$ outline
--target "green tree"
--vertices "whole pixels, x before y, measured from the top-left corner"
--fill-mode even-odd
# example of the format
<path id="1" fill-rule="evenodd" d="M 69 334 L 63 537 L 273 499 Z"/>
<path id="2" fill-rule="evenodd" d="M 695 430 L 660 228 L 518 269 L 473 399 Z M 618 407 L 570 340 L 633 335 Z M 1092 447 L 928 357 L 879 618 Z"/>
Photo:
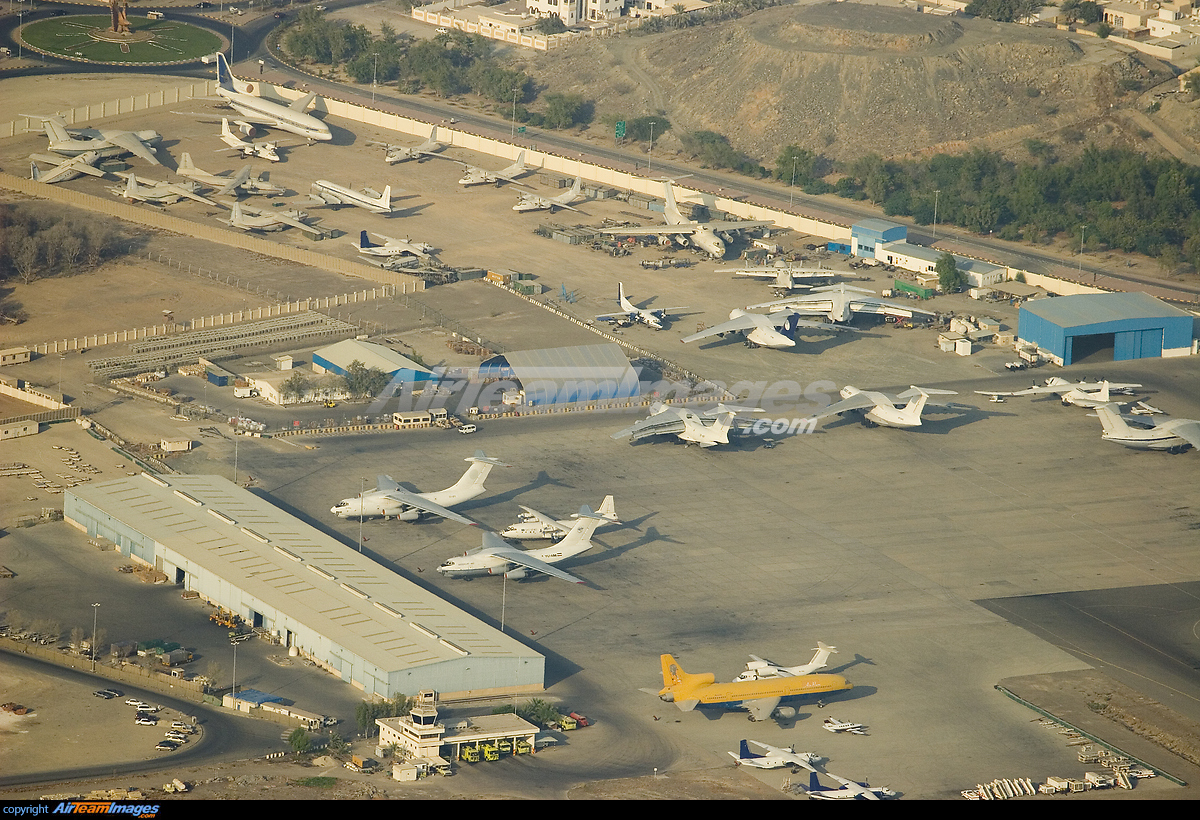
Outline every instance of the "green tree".
<path id="1" fill-rule="evenodd" d="M 298 401 L 304 398 L 310 391 L 312 387 L 312 382 L 306 375 L 299 371 L 295 371 L 281 386 L 280 391 L 283 398 Z"/>
<path id="2" fill-rule="evenodd" d="M 288 736 L 288 743 L 296 754 L 302 754 L 307 752 L 311 745 L 311 739 L 308 733 L 304 728 L 298 727 Z"/>
<path id="3" fill-rule="evenodd" d="M 965 283 L 966 279 L 964 274 L 958 269 L 955 257 L 950 252 L 943 252 L 935 264 L 935 271 L 938 276 L 940 289 L 947 294 L 957 292 Z"/>
<path id="4" fill-rule="evenodd" d="M 353 397 L 361 397 L 378 395 L 387 385 L 390 380 L 389 376 L 377 368 L 368 368 L 360 361 L 356 359 L 347 368 L 346 374 L 343 378 L 345 388 Z"/>
<path id="5" fill-rule="evenodd" d="M 566 32 L 567 28 L 558 14 L 552 14 L 538 20 L 536 27 L 539 32 L 546 35 L 552 35 Z"/>

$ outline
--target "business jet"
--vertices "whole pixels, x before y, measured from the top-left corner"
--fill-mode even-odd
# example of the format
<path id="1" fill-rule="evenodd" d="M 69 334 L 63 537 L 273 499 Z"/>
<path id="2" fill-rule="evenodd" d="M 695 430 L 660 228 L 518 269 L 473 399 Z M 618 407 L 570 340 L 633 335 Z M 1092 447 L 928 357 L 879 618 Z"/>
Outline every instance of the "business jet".
<path id="1" fill-rule="evenodd" d="M 243 158 L 260 158 L 272 162 L 280 161 L 277 151 L 278 144 L 274 142 L 248 142 L 236 136 L 231 130 L 227 118 L 222 118 L 222 127 L 220 138 L 231 149 L 239 152 Z"/>
<path id="2" fill-rule="evenodd" d="M 220 176 L 200 169 L 195 166 L 190 153 L 182 152 L 177 173 L 194 181 L 219 189 L 217 195 L 236 195 L 239 190 L 252 194 L 271 196 L 285 193 L 285 189 L 274 185 L 268 181 L 266 172 L 257 176 L 251 176 L 251 165 L 246 165 L 235 175 L 231 177 Z"/>
<path id="3" fill-rule="evenodd" d="M 773 677 L 785 677 L 810 674 L 826 666 L 829 656 L 837 653 L 836 647 L 828 646 L 818 640 L 818 647 L 814 649 L 815 654 L 809 663 L 790 667 L 784 667 L 754 655 L 750 656 L 752 660 L 746 664 L 746 669 L 740 674 L 736 680 L 755 680 Z"/>
<path id="4" fill-rule="evenodd" d="M 209 205 L 218 206 L 218 203 L 197 194 L 198 187 L 194 182 L 180 183 L 149 181 L 143 180 L 140 184 L 134 173 L 125 174 L 117 174 L 126 180 L 125 186 L 113 186 L 109 188 L 110 192 L 129 201 L 139 201 L 157 205 L 171 204 L 186 198 Z"/>
<path id="5" fill-rule="evenodd" d="M 974 391 L 985 395 L 1016 396 L 1055 394 L 1059 396 L 1064 407 L 1072 405 L 1092 409 L 1112 402 L 1112 394 L 1126 394 L 1143 385 L 1131 383 L 1111 383 L 1106 380 L 1098 382 L 1090 382 L 1082 381 L 1073 383 L 1059 377 L 1051 377 L 1042 385 L 1035 385 L 1027 389 L 1009 392 Z"/>
<path id="6" fill-rule="evenodd" d="M 825 771 L 825 774 L 840 783 L 840 788 L 827 787 L 820 783 L 816 771 L 811 771 L 807 793 L 810 798 L 822 800 L 851 799 L 878 800 L 897 796 L 896 792 L 886 787 L 871 787 L 868 783 L 849 780 Z"/>
<path id="7" fill-rule="evenodd" d="M 928 399 L 936 395 L 956 395 L 956 391 L 951 391 L 913 386 L 909 389 L 893 396 L 881 392 L 861 390 L 848 384 L 840 393 L 844 400 L 832 404 L 812 416 L 818 420 L 850 411 L 867 410 L 863 415 L 869 426 L 883 426 L 897 428 L 909 428 L 921 426 L 923 409 L 931 404 Z M 933 401 L 932 406 L 946 406 Z"/>
<path id="8" fill-rule="evenodd" d="M 555 545 L 527 551 L 516 548 L 494 533 L 483 530 L 481 547 L 447 560 L 436 571 L 448 577 L 466 577 L 484 575 L 501 575 L 508 580 L 520 580 L 534 573 L 542 573 L 581 585 L 583 580 L 557 568 L 553 565 L 592 549 L 590 538 L 596 528 L 608 519 L 594 513 L 586 506 L 581 507 L 576 521 L 566 536 Z"/>
<path id="9" fill-rule="evenodd" d="M 384 143 L 371 143 L 385 148 L 385 162 L 390 165 L 400 162 L 415 159 L 420 160 L 428 156 L 432 156 L 446 147 L 445 143 L 437 141 L 436 137 L 437 127 L 433 126 L 428 139 L 423 143 L 414 147 L 401 146 Z"/>
<path id="10" fill-rule="evenodd" d="M 1111 403 L 1095 407 L 1103 428 L 1102 438 L 1132 449 L 1165 451 L 1171 453 L 1181 453 L 1193 447 L 1200 448 L 1200 421 L 1188 419 L 1145 419 L 1154 426 L 1142 427 L 1131 426 L 1120 413 L 1119 404 Z"/>
<path id="11" fill-rule="evenodd" d="M 572 203 L 580 196 L 582 179 L 578 175 L 569 190 L 557 196 L 548 197 L 522 192 L 518 192 L 518 203 L 512 207 L 514 211 L 522 212 L 538 210 L 548 210 L 552 213 L 559 208 L 582 213 L 578 208 L 573 207 Z"/>
<path id="12" fill-rule="evenodd" d="M 579 515 L 575 514 L 569 519 L 555 520 L 531 508 L 521 505 L 524 512 L 520 514 L 517 522 L 501 532 L 500 536 L 507 539 L 522 540 L 560 539 L 570 532 Z M 606 523 L 621 524 L 615 513 L 614 497 L 607 494 L 595 513 L 605 519 Z"/>
<path id="13" fill-rule="evenodd" d="M 459 185 L 470 186 L 485 184 L 493 184 L 497 185 L 505 181 L 520 185 L 526 185 L 517 179 L 529 173 L 534 169 L 526 168 L 524 158 L 526 153 L 522 150 L 513 164 L 497 172 L 493 172 L 461 162 L 464 168 L 464 175 L 459 181 Z"/>
<path id="14" fill-rule="evenodd" d="M 636 323 L 644 324 L 655 330 L 664 330 L 663 321 L 667 319 L 669 312 L 688 309 L 684 307 L 678 307 L 650 309 L 636 307 L 626 296 L 623 290 L 623 283 L 619 283 L 617 302 L 621 308 L 621 312 L 598 315 L 594 318 L 622 327 L 626 327 Z"/>
<path id="15" fill-rule="evenodd" d="M 64 120 L 58 116 L 25 115 L 30 119 L 39 120 L 48 139 L 48 151 L 66 156 L 76 156 L 96 151 L 101 157 L 112 157 L 130 153 L 155 165 L 161 165 L 153 149 L 163 140 L 159 133 L 149 129 L 135 132 L 103 128 L 68 129 Z"/>
<path id="16" fill-rule="evenodd" d="M 304 113 L 318 95 L 311 93 L 286 105 L 253 95 L 253 83 L 239 81 L 233 76 L 223 53 L 216 53 L 217 82 L 217 96 L 242 115 L 244 121 L 250 125 L 262 125 L 300 135 L 311 141 L 328 141 L 333 138 L 327 124 L 314 116 Z"/>
<path id="17" fill-rule="evenodd" d="M 823 722 L 823 728 L 828 731 L 835 734 L 844 733 L 860 735 L 866 736 L 868 727 L 860 723 L 841 721 L 833 717 L 827 717 Z"/>
<path id="18" fill-rule="evenodd" d="M 728 436 L 738 412 L 743 411 L 762 412 L 757 408 L 732 407 L 720 404 L 712 410 L 699 414 L 687 408 L 669 406 L 657 403 L 651 406 L 650 416 L 637 422 L 632 426 L 612 435 L 613 439 L 629 438 L 632 443 L 651 436 L 673 435 L 687 444 L 696 444 L 703 448 L 729 443 Z"/>
<path id="19" fill-rule="evenodd" d="M 681 339 L 685 344 L 714 336 L 723 336 L 728 333 L 739 333 L 743 335 L 746 346 L 754 348 L 788 349 L 796 346 L 795 336 L 801 328 L 826 333 L 855 330 L 822 321 L 814 321 L 801 318 L 803 314 L 793 311 L 780 311 L 770 314 L 758 314 L 735 308 L 731 311 L 729 320 Z"/>
<path id="20" fill-rule="evenodd" d="M 727 752 L 735 760 L 735 766 L 746 766 L 764 769 L 772 769 L 784 767 L 790 767 L 793 773 L 797 773 L 802 768 L 812 771 L 812 765 L 824 759 L 818 754 L 813 752 L 795 752 L 794 747 L 782 748 L 751 740 L 742 739 L 739 753 Z M 757 746 L 761 753 L 751 751 L 749 745 Z"/>
<path id="21" fill-rule="evenodd" d="M 673 242 L 682 246 L 694 246 L 714 258 L 722 258 L 726 250 L 726 245 L 733 235 L 744 230 L 774 225 L 774 221 L 712 222 L 700 223 L 686 219 L 681 214 L 673 193 L 674 180 L 663 180 L 666 205 L 664 209 L 664 225 L 655 227 L 625 227 L 599 230 L 601 234 L 621 236 L 658 236 L 660 245 L 669 245 Z"/>
<path id="22" fill-rule="evenodd" d="M 343 518 L 394 518 L 404 521 L 416 521 L 424 514 L 432 514 L 474 526 L 473 521 L 447 508 L 465 502 L 485 493 L 484 483 L 493 466 L 510 466 L 490 457 L 479 449 L 475 455 L 464 460 L 472 464 L 456 484 L 442 491 L 423 493 L 416 493 L 403 489 L 390 476 L 378 475 L 376 489 L 353 498 L 344 499 L 330 509 L 334 515 Z"/>
<path id="23" fill-rule="evenodd" d="M 306 212 L 296 210 L 280 211 L 263 211 L 244 206 L 237 199 L 229 203 L 230 213 L 229 218 L 219 218 L 221 222 L 240 230 L 269 232 L 280 231 L 292 226 L 315 236 L 321 236 L 324 231 L 307 224 L 303 221 L 307 216 Z"/>
<path id="24" fill-rule="evenodd" d="M 107 174 L 94 166 L 103 158 L 98 151 L 90 151 L 65 159 L 61 156 L 53 156 L 41 154 L 31 154 L 31 180 L 49 184 L 73 179 L 85 174 L 102 178 Z M 41 171 L 37 166 L 38 161 L 53 166 L 51 171 Z"/>
<path id="25" fill-rule="evenodd" d="M 315 202 L 335 206 L 352 205 L 374 213 L 389 214 L 393 212 L 391 201 L 391 185 L 386 185 L 382 194 L 371 188 L 356 190 L 325 180 L 317 180 L 311 185 L 310 198 Z"/>
<path id="26" fill-rule="evenodd" d="M 358 243 L 353 243 L 357 250 L 365 255 L 390 258 L 406 254 L 428 259 L 436 249 L 427 243 L 413 241 L 407 238 L 402 240 L 375 233 L 376 237 L 385 240 L 384 244 L 372 243 L 368 237 L 368 232 L 364 230 L 360 232 L 360 239 Z"/>
<path id="27" fill-rule="evenodd" d="M 878 298 L 871 290 L 843 284 L 813 287 L 809 292 L 771 301 L 748 306 L 749 310 L 765 308 L 771 311 L 790 310 L 826 315 L 833 322 L 846 323 L 857 313 L 891 316 L 910 319 L 919 316 L 933 319 L 934 313 Z"/>

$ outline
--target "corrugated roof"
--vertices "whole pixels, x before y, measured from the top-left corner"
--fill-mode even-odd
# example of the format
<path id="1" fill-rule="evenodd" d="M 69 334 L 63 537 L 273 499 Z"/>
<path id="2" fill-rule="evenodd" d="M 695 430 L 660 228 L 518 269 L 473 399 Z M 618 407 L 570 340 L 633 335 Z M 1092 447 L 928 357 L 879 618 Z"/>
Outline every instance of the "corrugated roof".
<path id="1" fill-rule="evenodd" d="M 611 383 L 615 386 L 611 396 L 634 396 L 638 389 L 638 377 L 619 345 L 612 343 L 510 352 L 504 355 L 516 378 L 527 391 L 549 392 L 543 388 L 550 383 L 558 386 L 560 401 L 574 401 L 566 393 L 573 391 L 586 393 L 585 385 Z M 543 387 L 535 389 L 539 382 Z"/>
<path id="2" fill-rule="evenodd" d="M 906 242 L 892 242 L 882 246 L 883 250 L 924 260 L 930 263 L 936 263 L 943 253 L 948 252 L 940 249 L 910 244 Z M 1004 269 L 1003 266 L 996 265 L 985 261 L 962 256 L 952 253 L 956 262 L 957 269 L 965 273 L 970 272 L 984 273 Z"/>
<path id="3" fill-rule="evenodd" d="M 1064 296 L 1026 303 L 1021 309 L 1062 327 L 1075 327 L 1131 319 L 1176 318 L 1183 317 L 1191 321 L 1192 315 L 1143 292 L 1086 294 Z"/>
<path id="4" fill-rule="evenodd" d="M 242 590 L 386 672 L 404 671 L 470 655 L 497 658 L 541 658 L 537 653 L 413 583 L 224 478 L 213 476 L 152 476 L 142 474 L 66 491 L 186 558 L 202 571 Z"/>
<path id="5" fill-rule="evenodd" d="M 350 339 L 317 350 L 314 354 L 345 370 L 355 360 L 361 361 L 368 369 L 374 367 L 385 373 L 390 374 L 402 369 L 412 370 L 424 373 L 431 373 L 428 369 L 397 352 L 384 346 L 373 343 Z"/>
<path id="6" fill-rule="evenodd" d="M 852 226 L 852 230 L 857 228 L 877 232 L 881 234 L 893 229 L 906 227 L 898 223 L 878 218 L 866 218 L 855 222 Z"/>

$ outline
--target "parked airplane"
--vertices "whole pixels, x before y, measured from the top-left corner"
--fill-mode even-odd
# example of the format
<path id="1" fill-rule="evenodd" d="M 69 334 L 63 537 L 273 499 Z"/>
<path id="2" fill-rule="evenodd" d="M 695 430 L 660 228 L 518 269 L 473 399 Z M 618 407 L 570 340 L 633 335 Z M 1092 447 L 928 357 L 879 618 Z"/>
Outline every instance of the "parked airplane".
<path id="1" fill-rule="evenodd" d="M 784 349 L 796 346 L 795 336 L 800 328 L 828 332 L 841 332 L 853 329 L 821 321 L 812 321 L 801 318 L 802 314 L 794 311 L 778 311 L 768 315 L 751 313 L 737 308 L 731 311 L 729 320 L 681 339 L 684 344 L 715 336 L 723 336 L 727 333 L 742 333 L 747 347 L 763 347 L 775 349 Z"/>
<path id="2" fill-rule="evenodd" d="M 668 318 L 668 312 L 688 309 L 684 307 L 678 307 L 649 309 L 636 307 L 625 295 L 623 289 L 623 283 L 619 283 L 617 300 L 621 308 L 621 312 L 598 315 L 594 318 L 622 327 L 630 326 L 635 323 L 642 323 L 656 330 L 663 330 L 662 322 Z"/>
<path id="3" fill-rule="evenodd" d="M 522 504 L 521 509 L 525 511 L 519 515 L 518 522 L 500 533 L 501 537 L 519 540 L 561 539 L 570 531 L 576 522 L 578 515 L 574 514 L 571 519 L 555 520 Z M 595 514 L 606 519 L 605 523 L 621 524 L 615 513 L 614 496 L 606 495 Z"/>
<path id="4" fill-rule="evenodd" d="M 219 218 L 226 224 L 242 230 L 271 232 L 284 230 L 288 227 L 294 227 L 317 236 L 323 235 L 323 231 L 307 224 L 302 220 L 308 216 L 305 212 L 296 210 L 280 211 L 263 211 L 242 206 L 239 201 L 235 200 L 228 204 L 231 210 L 228 218 Z"/>
<path id="5" fill-rule="evenodd" d="M 838 653 L 836 647 L 828 646 L 818 640 L 818 647 L 814 649 L 815 654 L 809 663 L 790 667 L 783 667 L 757 656 L 751 655 L 751 661 L 747 663 L 745 671 L 740 674 L 736 680 L 756 680 L 774 677 L 785 677 L 810 674 L 826 666 L 829 655 Z"/>
<path id="6" fill-rule="evenodd" d="M 481 547 L 449 559 L 437 568 L 438 572 L 448 577 L 464 577 L 478 575 L 503 575 L 506 579 L 518 580 L 538 572 L 550 575 L 573 583 L 582 584 L 584 581 L 551 565 L 592 549 L 590 538 L 596 528 L 608 519 L 594 513 L 585 505 L 580 508 L 577 519 L 566 536 L 555 545 L 527 551 L 516 548 L 494 533 L 483 531 Z"/>
<path id="7" fill-rule="evenodd" d="M 1023 390 L 1010 392 L 974 391 L 985 395 L 1004 396 L 1040 395 L 1052 393 L 1057 394 L 1064 406 L 1073 405 L 1091 409 L 1112 402 L 1111 395 L 1115 393 L 1127 393 L 1143 385 L 1128 383 L 1111 383 L 1107 381 L 1093 382 L 1082 381 L 1073 383 L 1059 377 L 1051 377 L 1042 385 L 1036 385 Z"/>
<path id="8" fill-rule="evenodd" d="M 41 154 L 31 154 L 31 180 L 51 184 L 56 182 L 70 180 L 85 174 L 102 178 L 106 176 L 105 172 L 94 167 L 102 158 L 99 151 L 90 151 L 65 159 L 61 156 L 53 156 Z M 38 167 L 36 162 L 42 162 L 53 166 L 52 170 L 43 173 Z"/>
<path id="9" fill-rule="evenodd" d="M 751 305 L 747 309 L 791 310 L 824 314 L 833 322 L 848 322 L 855 313 L 862 313 L 909 318 L 919 315 L 932 318 L 934 313 L 878 298 L 872 290 L 841 284 L 813 288 L 810 292 L 768 302 Z"/>
<path id="10" fill-rule="evenodd" d="M 161 165 L 153 150 L 163 139 L 158 132 L 147 130 L 133 132 L 113 129 L 101 128 L 68 129 L 64 120 L 58 116 L 24 115 L 31 119 L 40 120 L 49 142 L 48 147 L 51 152 L 67 156 L 76 156 L 94 151 L 99 153 L 101 157 L 111 157 L 130 153 L 155 165 Z"/>
<path id="11" fill-rule="evenodd" d="M 389 258 L 407 254 L 413 255 L 425 259 L 430 258 L 435 248 L 427 243 L 415 242 L 407 238 L 403 240 L 393 238 L 376 233 L 374 235 L 386 241 L 383 245 L 370 242 L 367 230 L 361 230 L 359 242 L 354 244 L 361 254 Z"/>
<path id="12" fill-rule="evenodd" d="M 657 403 L 651 406 L 650 416 L 637 422 L 632 426 L 612 435 L 613 439 L 630 438 L 631 443 L 648 437 L 662 435 L 674 435 L 686 443 L 694 443 L 705 448 L 729 443 L 728 435 L 738 412 L 744 410 L 760 411 L 756 408 L 729 407 L 721 403 L 713 410 L 698 414 L 690 409 L 669 406 Z"/>
<path id="13" fill-rule="evenodd" d="M 273 185 L 268 181 L 266 172 L 256 177 L 251 176 L 251 167 L 248 163 L 235 175 L 231 177 L 221 176 L 196 168 L 189 152 L 183 152 L 180 157 L 180 161 L 177 173 L 188 178 L 215 188 L 221 188 L 216 193 L 220 195 L 236 195 L 237 190 L 243 190 L 249 193 L 270 196 L 284 193 L 285 189 Z"/>
<path id="14" fill-rule="evenodd" d="M 664 687 L 658 693 L 662 700 L 675 703 L 681 711 L 691 711 L 698 706 L 721 708 L 744 708 L 750 712 L 750 719 L 756 721 L 767 720 L 777 713 L 785 719 L 796 716 L 795 710 L 789 707 L 780 707 L 781 702 L 808 699 L 822 700 L 853 688 L 843 676 L 827 674 L 808 675 L 716 684 L 713 673 L 693 674 L 686 673 L 671 655 L 665 654 L 660 657 Z"/>
<path id="15" fill-rule="evenodd" d="M 436 137 L 437 127 L 433 126 L 428 139 L 423 143 L 415 147 L 400 146 L 383 143 L 371 143 L 385 147 L 385 162 L 390 165 L 413 159 L 421 159 L 427 156 L 431 156 L 445 148 L 447 144 L 437 141 Z"/>
<path id="16" fill-rule="evenodd" d="M 1165 413 L 1162 410 L 1143 401 L 1137 401 L 1134 406 L 1130 408 L 1130 413 L 1134 415 L 1156 415 Z"/>
<path id="17" fill-rule="evenodd" d="M 218 206 L 217 202 L 201 196 L 194 192 L 199 188 L 194 182 L 180 183 L 149 181 L 139 182 L 133 173 L 117 175 L 126 179 L 125 186 L 113 186 L 108 189 L 115 195 L 133 201 L 139 201 L 159 205 L 172 204 L 184 198 L 190 199 L 209 205 Z"/>
<path id="18" fill-rule="evenodd" d="M 794 747 L 780 748 L 756 741 L 742 739 L 739 753 L 727 752 L 734 759 L 735 764 L 765 769 L 791 767 L 793 774 L 803 768 L 812 771 L 812 765 L 822 760 L 821 756 L 813 752 L 795 752 Z M 762 749 L 762 753 L 751 752 L 749 745 Z"/>
<path id="19" fill-rule="evenodd" d="M 304 113 L 318 95 L 311 93 L 287 105 L 274 102 L 252 94 L 253 84 L 239 81 L 233 76 L 223 53 L 216 53 L 217 83 L 216 92 L 220 98 L 240 113 L 248 124 L 263 125 L 297 134 L 310 140 L 327 141 L 333 138 L 327 124 L 314 116 Z"/>
<path id="20" fill-rule="evenodd" d="M 823 728 L 832 733 L 846 733 L 866 736 L 868 727 L 864 724 L 858 723 L 841 721 L 833 717 L 827 717 L 823 722 Z"/>
<path id="21" fill-rule="evenodd" d="M 921 426 L 921 416 L 932 395 L 958 395 L 955 391 L 942 390 L 915 386 L 894 396 L 880 392 L 861 390 L 848 384 L 840 393 L 844 400 L 832 404 L 812 416 L 818 420 L 853 410 L 866 410 L 864 416 L 870 426 L 879 425 L 898 428 L 908 428 Z"/>
<path id="22" fill-rule="evenodd" d="M 810 776 L 810 781 L 807 791 L 808 796 L 812 799 L 828 800 L 839 799 L 855 799 L 876 800 L 898 796 L 888 787 L 872 787 L 866 782 L 857 782 L 843 778 L 828 772 L 824 773 L 841 784 L 840 788 L 834 788 L 825 786 L 820 783 L 816 771 L 811 771 Z"/>
<path id="23" fill-rule="evenodd" d="M 522 150 L 514 163 L 498 172 L 491 172 L 481 168 L 464 163 L 459 163 L 464 166 L 465 172 L 459 183 L 464 186 L 470 186 L 484 184 L 499 184 L 504 181 L 520 185 L 525 185 L 525 183 L 519 182 L 517 178 L 525 175 L 534 169 L 526 169 L 524 158 L 526 153 Z"/>
<path id="24" fill-rule="evenodd" d="M 845 273 L 819 267 L 815 268 L 791 265 L 786 263 L 777 263 L 770 266 L 753 267 L 737 269 L 732 272 L 734 277 L 747 277 L 765 280 L 777 293 L 808 287 L 817 282 L 826 282 L 833 278 L 846 275 Z"/>
<path id="25" fill-rule="evenodd" d="M 475 455 L 464 460 L 472 464 L 457 483 L 446 490 L 424 493 L 411 492 L 402 488 L 388 475 L 378 475 L 376 490 L 356 497 L 344 499 L 330 509 L 334 515 L 344 518 L 394 517 L 398 520 L 417 521 L 423 514 L 430 513 L 463 523 L 475 525 L 471 520 L 451 511 L 448 507 L 466 502 L 486 492 L 484 483 L 493 466 L 510 466 L 487 456 L 482 450 L 477 450 Z"/>
<path id="26" fill-rule="evenodd" d="M 1187 419 L 1146 420 L 1154 422 L 1153 426 L 1144 428 L 1130 425 L 1120 413 L 1119 405 L 1112 403 L 1095 407 L 1103 428 L 1102 438 L 1133 449 L 1148 450 L 1164 450 L 1171 453 L 1181 453 L 1192 447 L 1200 448 L 1200 421 Z"/>
<path id="27" fill-rule="evenodd" d="M 693 245 L 716 259 L 723 257 L 731 235 L 747 229 L 772 226 L 774 221 L 712 222 L 700 223 L 685 219 L 680 212 L 673 193 L 673 180 L 664 180 L 664 194 L 666 202 L 664 212 L 665 225 L 655 227 L 630 227 L 603 229 L 599 232 L 606 235 L 629 236 L 658 236 L 660 244 L 667 245 L 673 241 L 682 246 Z"/>
<path id="28" fill-rule="evenodd" d="M 561 208 L 578 212 L 583 212 L 571 205 L 579 196 L 581 191 L 581 177 L 577 176 L 571 188 L 567 191 L 555 197 L 544 197 L 539 195 L 522 192 L 518 192 L 518 201 L 512 210 L 520 212 L 539 210 L 550 210 L 552 214 L 557 208 Z"/>
<path id="29" fill-rule="evenodd" d="M 391 197 L 391 185 L 386 185 L 382 194 L 368 187 L 357 191 L 325 180 L 317 180 L 311 186 L 310 197 L 314 202 L 337 206 L 344 205 L 353 205 L 375 213 L 392 214 Z"/>
<path id="30" fill-rule="evenodd" d="M 277 163 L 280 159 L 276 151 L 277 142 L 263 142 L 257 143 L 244 141 L 231 132 L 227 118 L 222 118 L 222 130 L 220 136 L 221 140 L 231 149 L 238 151 L 245 158 L 256 157 Z"/>

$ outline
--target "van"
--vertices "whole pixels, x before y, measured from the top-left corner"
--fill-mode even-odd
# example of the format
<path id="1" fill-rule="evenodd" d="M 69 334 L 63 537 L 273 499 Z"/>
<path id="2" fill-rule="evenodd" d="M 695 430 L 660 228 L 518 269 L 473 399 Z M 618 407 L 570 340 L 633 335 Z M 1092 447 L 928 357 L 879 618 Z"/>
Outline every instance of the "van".
<path id="1" fill-rule="evenodd" d="M 475 424 L 467 424 L 459 427 L 457 431 L 461 434 L 471 434 L 477 432 L 478 428 Z"/>

